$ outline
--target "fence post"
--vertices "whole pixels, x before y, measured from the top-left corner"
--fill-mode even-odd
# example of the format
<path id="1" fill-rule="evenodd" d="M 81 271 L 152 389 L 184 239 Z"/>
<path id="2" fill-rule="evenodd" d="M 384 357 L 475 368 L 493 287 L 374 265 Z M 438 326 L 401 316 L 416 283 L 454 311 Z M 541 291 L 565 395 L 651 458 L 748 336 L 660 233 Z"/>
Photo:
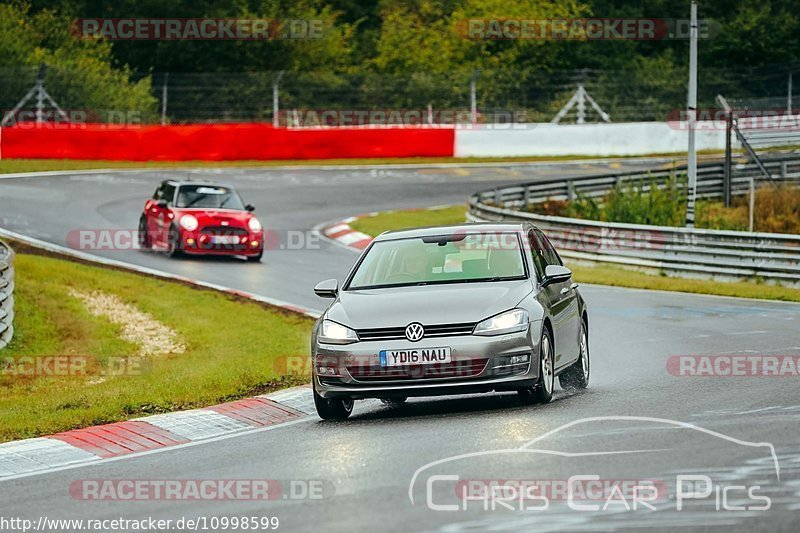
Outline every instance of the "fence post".
<path id="1" fill-rule="evenodd" d="M 754 231 L 754 220 L 755 198 L 755 179 L 750 177 L 749 182 L 750 193 L 749 204 L 749 231 L 752 232 Z"/>
<path id="2" fill-rule="evenodd" d="M 576 196 L 575 190 L 575 186 L 573 180 L 569 179 L 571 180 L 567 180 L 567 196 L 569 201 L 571 202 L 575 200 Z"/>
<path id="3" fill-rule="evenodd" d="M 732 153 L 731 138 L 733 127 L 733 116 L 731 111 L 726 112 L 726 129 L 725 152 L 723 188 L 724 203 L 725 207 L 730 207 L 731 203 L 732 160 Z"/>
<path id="4" fill-rule="evenodd" d="M 162 98 L 161 121 L 161 125 L 166 125 L 167 106 L 168 96 L 168 82 L 169 74 L 167 71 L 164 78 L 162 90 Z"/>
<path id="5" fill-rule="evenodd" d="M 280 71 L 277 76 L 273 84 L 273 126 L 277 128 L 279 125 L 279 85 L 285 71 Z"/>

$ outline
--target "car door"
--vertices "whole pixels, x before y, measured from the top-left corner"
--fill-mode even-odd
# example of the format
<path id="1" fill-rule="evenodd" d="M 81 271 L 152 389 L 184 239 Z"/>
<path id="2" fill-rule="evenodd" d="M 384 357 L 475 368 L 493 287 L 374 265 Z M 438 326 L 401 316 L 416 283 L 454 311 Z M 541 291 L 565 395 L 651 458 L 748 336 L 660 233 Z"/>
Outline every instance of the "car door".
<path id="1" fill-rule="evenodd" d="M 573 281 L 570 277 L 567 281 L 549 283 L 544 289 L 553 323 L 555 346 L 555 368 L 570 364 L 577 359 L 579 346 L 578 341 L 579 322 L 578 303 Z M 539 230 L 532 230 L 533 237 L 532 246 L 532 253 L 539 256 L 538 262 L 542 264 L 542 273 L 547 265 L 564 265 L 548 238 Z"/>
<path id="2" fill-rule="evenodd" d="M 172 204 L 175 193 L 175 186 L 166 182 L 160 189 L 160 195 L 155 201 L 154 207 L 151 209 L 152 231 L 157 240 L 160 245 L 165 246 L 168 244 L 169 230 L 172 220 L 168 217 L 170 212 L 169 208 Z M 166 207 L 157 204 L 166 202 Z"/>
<path id="3" fill-rule="evenodd" d="M 160 234 L 158 233 L 157 218 L 158 218 L 160 209 L 157 204 L 163 196 L 163 189 L 166 184 L 162 184 L 158 186 L 151 199 L 146 202 L 144 212 L 146 228 L 151 243 L 160 241 Z"/>

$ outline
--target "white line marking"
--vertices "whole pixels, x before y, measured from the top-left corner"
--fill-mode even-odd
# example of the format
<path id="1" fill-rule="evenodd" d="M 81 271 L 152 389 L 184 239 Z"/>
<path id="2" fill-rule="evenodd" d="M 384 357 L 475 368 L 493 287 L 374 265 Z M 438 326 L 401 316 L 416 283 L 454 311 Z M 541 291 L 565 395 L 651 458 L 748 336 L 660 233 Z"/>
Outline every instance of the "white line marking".
<path id="1" fill-rule="evenodd" d="M 769 407 L 757 409 L 745 411 L 735 413 L 735 414 L 740 415 L 750 414 L 762 412 L 781 408 L 777 406 L 772 406 L 770 407 Z"/>

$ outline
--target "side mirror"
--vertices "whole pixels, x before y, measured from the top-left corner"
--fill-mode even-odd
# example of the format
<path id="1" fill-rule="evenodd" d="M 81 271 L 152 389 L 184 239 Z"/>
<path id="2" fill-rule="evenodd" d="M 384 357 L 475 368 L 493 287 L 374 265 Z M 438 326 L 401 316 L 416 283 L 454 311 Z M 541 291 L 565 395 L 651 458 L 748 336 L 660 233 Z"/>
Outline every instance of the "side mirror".
<path id="1" fill-rule="evenodd" d="M 168 205 L 167 201 L 162 199 L 163 200 L 159 200 L 156 204 L 158 207 L 164 209 L 168 207 Z"/>
<path id="2" fill-rule="evenodd" d="M 249 212 L 251 212 L 255 211 L 255 206 L 252 205 L 252 204 L 248 204 L 245 206 L 245 210 Z"/>
<path id="3" fill-rule="evenodd" d="M 317 284 L 314 289 L 315 294 L 320 297 L 325 298 L 335 298 L 338 294 L 338 281 L 335 279 L 328 279 Z"/>
<path id="4" fill-rule="evenodd" d="M 555 283 L 567 281 L 571 278 L 572 274 L 571 270 L 561 265 L 547 265 L 545 269 L 545 277 L 542 283 L 543 287 Z"/>

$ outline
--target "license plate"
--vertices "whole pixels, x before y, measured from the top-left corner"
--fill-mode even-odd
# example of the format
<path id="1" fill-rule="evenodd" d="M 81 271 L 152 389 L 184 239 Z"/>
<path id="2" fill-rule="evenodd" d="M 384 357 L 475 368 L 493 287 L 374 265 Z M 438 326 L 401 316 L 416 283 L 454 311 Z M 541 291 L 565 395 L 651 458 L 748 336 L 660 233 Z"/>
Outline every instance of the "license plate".
<path id="1" fill-rule="evenodd" d="M 211 239 L 212 244 L 239 244 L 239 236 L 212 236 Z"/>
<path id="2" fill-rule="evenodd" d="M 420 348 L 401 350 L 381 350 L 379 353 L 381 367 L 387 367 L 426 364 L 447 363 L 451 363 L 451 349 L 448 347 L 441 347 L 437 348 Z"/>

